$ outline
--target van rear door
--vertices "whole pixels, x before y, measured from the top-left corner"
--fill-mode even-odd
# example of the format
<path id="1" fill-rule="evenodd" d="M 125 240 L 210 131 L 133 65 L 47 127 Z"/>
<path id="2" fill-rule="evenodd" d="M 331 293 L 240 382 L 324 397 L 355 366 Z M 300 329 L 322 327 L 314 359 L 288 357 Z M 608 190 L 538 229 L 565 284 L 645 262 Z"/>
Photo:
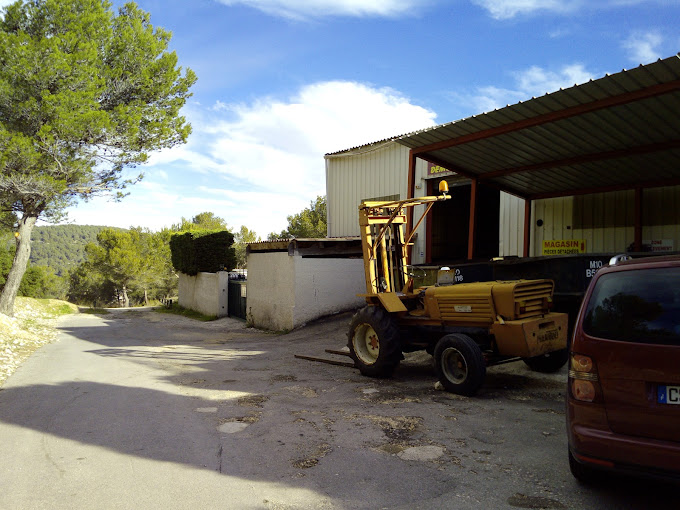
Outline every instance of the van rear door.
<path id="1" fill-rule="evenodd" d="M 596 282 L 584 316 L 583 329 L 586 339 L 596 345 L 598 370 L 609 425 L 613 432 L 627 435 L 680 442 L 680 267 L 642 268 L 633 270 L 617 271 L 602 275 Z"/>

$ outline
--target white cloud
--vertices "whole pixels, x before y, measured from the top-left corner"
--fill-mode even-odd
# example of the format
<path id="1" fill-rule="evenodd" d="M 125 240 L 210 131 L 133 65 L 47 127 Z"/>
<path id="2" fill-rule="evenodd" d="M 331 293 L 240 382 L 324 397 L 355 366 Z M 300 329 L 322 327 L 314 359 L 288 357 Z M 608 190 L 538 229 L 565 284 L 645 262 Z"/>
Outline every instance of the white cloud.
<path id="1" fill-rule="evenodd" d="M 501 88 L 490 86 L 478 88 L 475 92 L 468 94 L 452 94 L 452 100 L 471 109 L 467 113 L 472 114 L 488 111 L 499 108 L 551 92 L 585 82 L 594 77 L 593 73 L 589 72 L 580 64 L 570 64 L 556 71 L 551 71 L 537 66 L 533 66 L 525 70 L 512 73 L 514 81 L 514 88 Z"/>
<path id="2" fill-rule="evenodd" d="M 493 18 L 501 20 L 514 18 L 516 16 L 529 15 L 541 12 L 550 12 L 560 14 L 570 14 L 584 8 L 591 9 L 605 9 L 621 7 L 628 7 L 644 3 L 656 3 L 663 2 L 663 0 L 472 0 L 473 3 L 480 6 L 488 11 Z"/>
<path id="3" fill-rule="evenodd" d="M 157 229 L 179 222 L 181 217 L 189 218 L 203 211 L 210 211 L 223 218 L 235 229 L 244 224 L 264 238 L 271 231 L 278 232 L 287 226 L 286 216 L 299 212 L 318 196 L 325 194 L 325 169 L 324 154 L 369 143 L 434 125 L 436 116 L 433 112 L 415 105 L 396 91 L 353 82 L 332 81 L 307 85 L 289 99 L 262 98 L 250 104 L 218 104 L 219 108 L 190 105 L 185 113 L 194 128 L 187 145 L 153 154 L 146 166 L 147 179 L 130 189 L 131 195 L 118 205 L 97 200 L 70 210 L 70 217 L 78 223 L 101 224 L 126 227 L 139 225 Z"/>
<path id="4" fill-rule="evenodd" d="M 529 14 L 538 11 L 549 11 L 561 13 L 572 11 L 582 4 L 582 0 L 473 0 L 474 3 L 489 11 L 490 15 L 496 19 L 508 19 L 520 15 Z"/>
<path id="5" fill-rule="evenodd" d="M 557 72 L 549 71 L 537 66 L 533 66 L 526 70 L 513 73 L 519 89 L 523 93 L 529 93 L 533 96 L 540 95 L 560 89 L 568 87 L 585 82 L 592 78 L 592 74 L 584 69 L 583 65 L 579 64 L 573 64 L 565 66 Z"/>
<path id="6" fill-rule="evenodd" d="M 228 6 L 242 4 L 260 10 L 268 14 L 294 19 L 315 18 L 329 16 L 350 16 L 359 17 L 368 16 L 393 17 L 408 14 L 422 7 L 428 1 L 420 0 L 373 0 L 369 1 L 363 0 L 216 0 Z"/>
<path id="7" fill-rule="evenodd" d="M 305 86 L 293 97 L 285 101 L 269 98 L 260 99 L 252 104 L 222 105 L 218 111 L 203 112 L 193 120 L 194 132 L 191 143 L 175 154 L 167 153 L 162 156 L 188 160 L 197 169 L 248 182 L 262 189 L 280 190 L 301 195 L 324 194 L 324 154 L 434 125 L 436 114 L 421 107 L 413 105 L 396 91 L 386 88 L 378 89 L 354 82 L 332 81 Z"/>
<path id="8" fill-rule="evenodd" d="M 630 60 L 637 64 L 645 64 L 656 60 L 661 57 L 660 51 L 658 47 L 663 43 L 663 38 L 660 33 L 653 31 L 648 32 L 633 32 L 622 44 L 623 48 L 628 51 Z"/>
<path id="9" fill-rule="evenodd" d="M 17 0 L 0 0 L 0 8 L 3 8 L 15 2 Z"/>

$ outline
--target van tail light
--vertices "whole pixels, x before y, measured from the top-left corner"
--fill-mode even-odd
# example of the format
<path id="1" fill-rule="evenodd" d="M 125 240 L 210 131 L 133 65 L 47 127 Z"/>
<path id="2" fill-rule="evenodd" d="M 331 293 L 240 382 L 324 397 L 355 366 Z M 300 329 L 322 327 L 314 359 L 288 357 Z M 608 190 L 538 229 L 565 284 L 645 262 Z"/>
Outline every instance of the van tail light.
<path id="1" fill-rule="evenodd" d="M 596 364 L 592 358 L 580 354 L 572 353 L 570 360 L 569 370 L 568 374 L 569 380 L 569 389 L 572 398 L 578 401 L 585 402 L 602 403 L 602 394 Z"/>

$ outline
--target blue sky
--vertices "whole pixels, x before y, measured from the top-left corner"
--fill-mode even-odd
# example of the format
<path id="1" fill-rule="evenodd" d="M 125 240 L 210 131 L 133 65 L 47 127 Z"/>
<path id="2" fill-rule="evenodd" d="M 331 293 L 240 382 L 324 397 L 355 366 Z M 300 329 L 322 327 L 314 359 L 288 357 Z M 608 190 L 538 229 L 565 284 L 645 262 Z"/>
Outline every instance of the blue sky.
<path id="1" fill-rule="evenodd" d="M 144 169 L 145 179 L 130 189 L 131 194 L 120 204 L 98 199 L 69 210 L 72 223 L 161 228 L 208 210 L 225 219 L 235 231 L 244 224 L 264 238 L 287 227 L 286 216 L 299 212 L 317 196 L 325 194 L 324 154 L 466 117 L 672 55 L 680 51 L 680 0 L 139 0 L 138 5 L 151 14 L 152 24 L 173 31 L 172 48 L 177 51 L 181 65 L 192 68 L 199 77 L 184 113 L 193 126 L 193 133 L 187 145 L 153 155 Z"/>

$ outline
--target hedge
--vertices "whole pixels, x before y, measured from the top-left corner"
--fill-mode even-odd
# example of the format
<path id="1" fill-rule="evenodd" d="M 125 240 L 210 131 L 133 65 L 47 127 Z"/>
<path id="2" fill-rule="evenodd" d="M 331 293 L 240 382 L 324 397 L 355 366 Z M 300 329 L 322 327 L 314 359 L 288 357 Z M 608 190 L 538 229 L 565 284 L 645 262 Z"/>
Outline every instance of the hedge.
<path id="1" fill-rule="evenodd" d="M 170 240 L 171 258 L 173 266 L 177 271 L 193 276 L 200 272 L 215 272 L 233 269 L 236 265 L 236 254 L 233 246 L 234 236 L 230 231 L 191 231 L 173 234 Z"/>

